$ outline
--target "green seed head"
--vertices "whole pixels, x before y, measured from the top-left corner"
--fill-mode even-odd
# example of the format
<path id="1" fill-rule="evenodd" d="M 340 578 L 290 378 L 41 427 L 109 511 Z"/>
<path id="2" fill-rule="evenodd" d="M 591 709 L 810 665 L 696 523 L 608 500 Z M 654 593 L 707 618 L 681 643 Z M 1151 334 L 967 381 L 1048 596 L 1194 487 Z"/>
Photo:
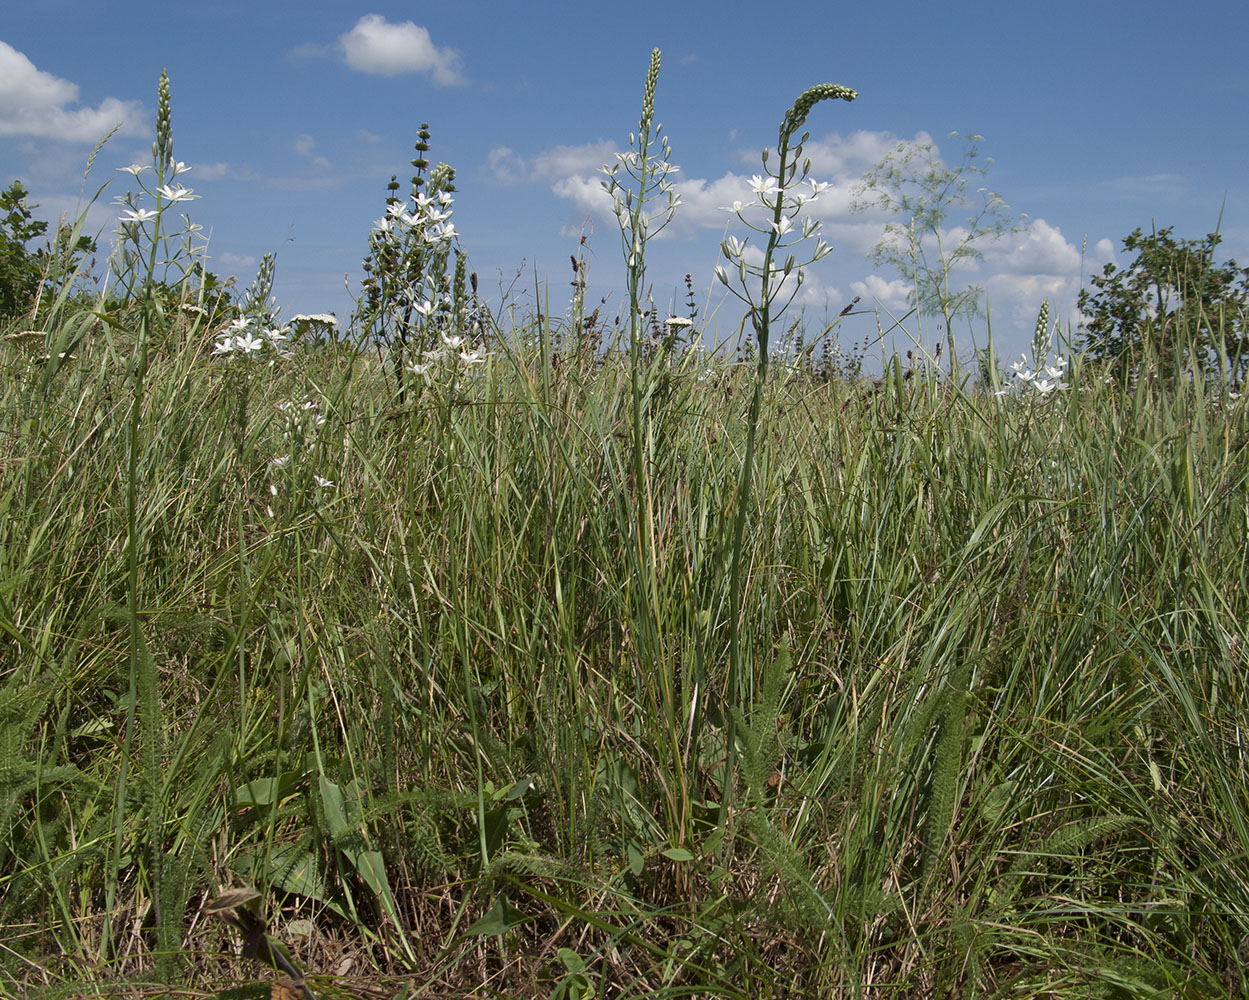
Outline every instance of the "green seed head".
<path id="1" fill-rule="evenodd" d="M 782 128 L 782 138 L 787 138 L 801 129 L 810 110 L 821 101 L 831 99 L 840 99 L 849 102 L 858 97 L 858 91 L 833 83 L 824 83 L 810 88 L 803 93 L 787 113 Z"/>
<path id="2" fill-rule="evenodd" d="M 661 49 L 655 48 L 652 52 L 650 65 L 645 84 L 643 105 L 639 131 L 644 134 L 648 132 L 654 111 L 654 96 L 661 63 Z"/>
<path id="3" fill-rule="evenodd" d="M 153 153 L 158 169 L 163 170 L 172 160 L 171 104 L 168 73 L 166 68 L 161 74 L 158 89 L 157 135 L 153 147 Z"/>

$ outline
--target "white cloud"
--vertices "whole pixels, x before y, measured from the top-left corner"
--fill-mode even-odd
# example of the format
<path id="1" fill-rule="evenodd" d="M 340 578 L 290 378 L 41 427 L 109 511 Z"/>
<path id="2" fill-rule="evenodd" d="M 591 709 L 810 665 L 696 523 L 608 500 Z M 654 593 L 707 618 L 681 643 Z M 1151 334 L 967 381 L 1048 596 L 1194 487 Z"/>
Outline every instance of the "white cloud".
<path id="1" fill-rule="evenodd" d="M 69 108 L 78 102 L 79 89 L 76 84 L 40 70 L 23 54 L 0 40 L 0 135 L 25 136 L 56 139 L 67 142 L 90 143 L 98 141 L 115 126 L 121 124 L 120 135 L 140 135 L 144 132 L 142 106 L 137 102 L 107 97 L 95 108 Z"/>
<path id="2" fill-rule="evenodd" d="M 410 21 L 391 23 L 379 14 L 367 14 L 361 18 L 350 31 L 340 36 L 339 41 L 347 64 L 353 69 L 370 75 L 393 77 L 419 73 L 429 75 L 438 85 L 449 86 L 465 82 L 460 70 L 460 56 L 457 50 L 435 46 L 427 29 Z"/>
<path id="3" fill-rule="evenodd" d="M 226 268 L 255 268 L 257 264 L 257 260 L 254 256 L 248 255 L 240 255 L 228 252 L 224 252 L 217 257 L 218 263 Z"/>
<path id="4" fill-rule="evenodd" d="M 614 143 L 603 139 L 575 146 L 557 145 L 527 158 L 520 156 L 511 147 L 503 146 L 492 148 L 488 154 L 488 170 L 495 181 L 505 184 L 516 184 L 548 181 L 555 183 L 577 177 L 583 178 L 596 177 L 602 181 L 601 167 L 616 163 L 618 149 Z"/>
<path id="5" fill-rule="evenodd" d="M 912 287 L 910 283 L 904 279 L 887 280 L 874 273 L 868 275 L 863 280 L 851 282 L 851 291 L 867 304 L 879 307 L 895 315 L 900 315 L 908 309 L 908 298 Z"/>
<path id="6" fill-rule="evenodd" d="M 1011 272 L 1053 276 L 1079 275 L 1081 257 L 1079 249 L 1066 240 L 1061 231 L 1038 218 L 1023 232 L 1008 235 L 991 247 L 986 247 L 986 259 L 992 256 L 997 267 Z"/>
<path id="7" fill-rule="evenodd" d="M 580 211 L 600 219 L 612 216 L 613 199 L 602 186 L 602 179 L 576 175 L 563 178 L 552 184 L 552 191 L 558 196 L 572 201 Z"/>
<path id="8" fill-rule="evenodd" d="M 221 161 L 214 163 L 198 163 L 193 166 L 195 182 L 211 182 L 224 180 L 241 181 L 253 181 L 260 180 L 261 176 L 254 168 L 247 164 L 234 163 L 226 161 Z"/>
<path id="9" fill-rule="evenodd" d="M 293 145 L 294 151 L 307 158 L 317 167 L 323 169 L 329 169 L 332 165 L 328 159 L 322 155 L 315 154 L 316 144 L 314 137 L 307 133 L 301 133 L 296 139 Z"/>

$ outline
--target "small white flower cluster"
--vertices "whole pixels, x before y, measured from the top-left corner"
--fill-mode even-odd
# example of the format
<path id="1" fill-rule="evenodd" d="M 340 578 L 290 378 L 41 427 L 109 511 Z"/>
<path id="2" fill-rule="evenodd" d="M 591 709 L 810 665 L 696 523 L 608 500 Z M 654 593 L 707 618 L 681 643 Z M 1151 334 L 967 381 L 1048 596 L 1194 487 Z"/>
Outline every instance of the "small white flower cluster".
<path id="1" fill-rule="evenodd" d="M 1064 380 L 1067 362 L 1062 355 L 1057 355 L 1053 363 L 1035 372 L 1027 366 L 1027 355 L 1021 355 L 1021 359 L 1010 366 L 1016 383 L 1028 386 L 1038 394 L 1044 396 L 1056 391 L 1066 390 L 1070 387 Z M 996 395 L 1006 395 L 1010 390 L 1009 386 L 997 391 Z"/>
<path id="2" fill-rule="evenodd" d="M 426 244 L 437 247 L 448 247 L 458 235 L 451 220 L 453 199 L 451 194 L 445 190 L 431 196 L 420 192 L 409 201 L 395 200 L 387 207 L 387 215 L 374 222 L 374 232 L 385 238 L 398 240 L 406 233 L 410 233 Z"/>
<path id="3" fill-rule="evenodd" d="M 419 361 L 408 364 L 407 369 L 424 380 L 427 385 L 432 383 L 432 373 L 444 371 L 448 365 L 453 365 L 462 371 L 473 372 L 479 366 L 485 364 L 489 356 L 482 347 L 472 348 L 463 336 L 443 334 L 441 338 L 441 343 L 435 350 L 425 353 Z"/>
<path id="4" fill-rule="evenodd" d="M 288 328 L 284 326 L 274 327 L 266 327 L 255 318 L 243 316 L 233 320 L 229 326 L 219 334 L 223 339 L 216 343 L 212 356 L 240 353 L 246 357 L 266 349 L 281 356 L 286 356 Z"/>
<path id="5" fill-rule="evenodd" d="M 660 135 L 660 156 L 650 157 L 644 165 L 642 155 L 634 149 L 617 155 L 617 163 L 600 168 L 608 179 L 601 186 L 613 198 L 613 210 L 621 226 L 625 239 L 629 266 L 634 266 L 646 240 L 662 231 L 672 219 L 682 202 L 669 175 L 679 172 L 679 167 L 669 162 L 671 152 L 667 137 Z M 617 175 L 622 167 L 629 178 L 639 184 L 645 179 L 646 188 L 640 199 Z M 663 205 L 651 210 L 650 203 L 662 199 Z M 630 146 L 636 145 L 636 136 L 630 133 Z"/>
<path id="6" fill-rule="evenodd" d="M 299 404 L 288 402 L 277 404 L 277 408 L 282 415 L 281 435 L 284 446 L 282 452 L 268 462 L 272 473 L 280 473 L 292 468 L 293 456 L 310 453 L 314 450 L 318 431 L 326 422 L 326 417 L 319 412 L 317 402 L 305 400 Z M 335 487 L 334 481 L 315 473 L 313 478 L 317 492 Z M 275 482 L 270 484 L 270 493 L 275 497 L 279 495 L 279 485 Z M 272 508 L 267 512 L 272 516 Z"/>
<path id="7" fill-rule="evenodd" d="M 140 267 L 143 255 L 139 245 L 146 239 L 183 237 L 185 244 L 174 256 L 175 260 L 185 254 L 193 256 L 202 251 L 203 247 L 193 245 L 193 238 L 202 238 L 202 226 L 192 223 L 188 216 L 182 215 L 182 228 L 174 232 L 168 224 L 158 224 L 150 233 L 146 228 L 146 224 L 160 219 L 165 210 L 174 205 L 199 198 L 192 190 L 179 183 L 173 183 L 172 179 L 192 168 L 181 161 L 170 160 L 163 173 L 170 180 L 153 188 L 146 185 L 140 175 L 151 167 L 147 165 L 133 164 L 117 169 L 132 175 L 138 182 L 139 191 L 126 193 L 114 199 L 114 204 L 122 209 L 118 219 L 121 227 L 114 234 L 121 238 L 115 252 L 119 272 Z M 141 203 L 145 196 L 155 201 L 155 208 L 142 207 Z"/>
<path id="8" fill-rule="evenodd" d="M 125 203 L 126 207 L 119 218 L 124 227 L 133 224 L 142 224 L 155 219 L 164 208 L 180 202 L 192 200 L 200 196 L 193 194 L 193 189 L 187 188 L 180 183 L 176 185 L 166 183 L 156 188 L 154 193 L 157 197 L 158 206 L 156 210 L 138 207 L 133 195 L 128 195 Z M 171 178 L 192 168 L 180 161 L 171 161 L 169 165 L 169 174 Z M 119 169 L 138 178 L 141 172 L 150 168 L 146 165 L 134 164 Z"/>
<path id="9" fill-rule="evenodd" d="M 761 264 L 747 263 L 747 245 L 750 238 L 739 240 L 733 236 L 726 237 L 720 248 L 730 265 L 735 265 L 741 286 L 748 287 L 748 276 L 767 277 L 770 295 L 775 295 L 779 288 L 779 281 L 797 270 L 797 282 L 801 284 L 805 266 L 821 259 L 831 252 L 831 248 L 819 235 L 822 223 L 808 216 L 798 223 L 799 214 L 806 205 L 816 200 L 829 187 L 829 183 L 808 178 L 789 189 L 783 189 L 775 175 L 753 175 L 749 184 L 755 196 L 754 202 L 746 204 L 739 200 L 721 210 L 733 212 L 747 228 L 776 240 L 774 252 L 792 247 L 813 236 L 817 237 L 816 245 L 808 260 L 799 265 L 791 252 L 782 263 L 774 258 L 771 262 L 768 275 L 764 276 Z M 745 302 L 750 300 L 732 288 L 730 267 L 716 265 L 715 277 Z M 763 208 L 771 217 L 765 225 L 757 225 L 747 219 L 745 213 L 753 208 Z"/>

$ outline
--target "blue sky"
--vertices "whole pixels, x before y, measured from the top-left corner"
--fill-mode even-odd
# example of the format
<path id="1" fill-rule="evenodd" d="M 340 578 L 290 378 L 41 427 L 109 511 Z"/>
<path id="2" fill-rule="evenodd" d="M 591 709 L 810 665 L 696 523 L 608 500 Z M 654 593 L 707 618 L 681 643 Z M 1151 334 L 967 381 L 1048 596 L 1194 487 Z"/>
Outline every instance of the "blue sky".
<path id="1" fill-rule="evenodd" d="M 931 3 L 757 5 L 699 2 L 650 6 L 460 1 L 451 4 L 125 3 L 45 0 L 13 6 L 0 26 L 0 184 L 20 177 L 45 218 L 74 209 L 87 154 L 107 128 L 125 122 L 95 162 L 89 189 L 112 180 L 90 220 L 108 236 L 118 212 L 108 204 L 131 178 L 117 167 L 149 160 L 159 73 L 167 66 L 172 82 L 175 156 L 194 168 L 179 179 L 201 196 L 188 211 L 211 235 L 209 269 L 249 284 L 262 253 L 277 252 L 276 294 L 285 312 L 349 312 L 370 225 L 383 213 L 386 182 L 397 173 L 406 193 L 416 129 L 430 122 L 433 158 L 457 170 L 454 226 L 487 295 L 509 286 L 524 309 L 540 294 L 560 313 L 569 295 L 570 259 L 583 232 L 589 235 L 591 293 L 618 309 L 624 291 L 619 235 L 596 169 L 628 147 L 652 47 L 664 53 L 655 110 L 670 140 L 682 205 L 668 233 L 650 247 L 648 276 L 660 307 L 683 297 L 682 278 L 690 272 L 712 335 L 731 335 L 742 313 L 712 285 L 720 239 L 743 230 L 720 207 L 750 196 L 748 183 L 785 110 L 805 88 L 827 80 L 859 90 L 858 101 L 821 103 L 808 119 L 813 176 L 832 185 L 811 207 L 835 251 L 810 269 L 799 299 L 813 325 L 860 294 L 864 306 L 905 312 L 906 284 L 895 273 L 875 270 L 865 254 L 881 235 L 884 216 L 850 212 L 851 191 L 866 169 L 899 141 L 933 141 L 948 159 L 962 152 L 948 132 L 979 133 L 993 166 L 984 182 L 1032 222 L 1029 229 L 985 247 L 985 261 L 960 277 L 989 291 L 995 336 L 1005 355 L 1025 348 L 1042 298 L 1071 320 L 1080 282 L 1101 269 L 1135 227 L 1174 226 L 1178 237 L 1199 238 L 1222 221 L 1223 253 L 1249 263 L 1249 67 L 1244 58 L 1249 9 L 1243 2 L 1092 4 Z M 846 347 L 873 336 L 876 318 L 864 313 L 843 322 L 839 336 Z M 961 352 L 970 352 L 972 331 L 957 327 Z M 933 323 L 907 325 L 931 344 Z"/>

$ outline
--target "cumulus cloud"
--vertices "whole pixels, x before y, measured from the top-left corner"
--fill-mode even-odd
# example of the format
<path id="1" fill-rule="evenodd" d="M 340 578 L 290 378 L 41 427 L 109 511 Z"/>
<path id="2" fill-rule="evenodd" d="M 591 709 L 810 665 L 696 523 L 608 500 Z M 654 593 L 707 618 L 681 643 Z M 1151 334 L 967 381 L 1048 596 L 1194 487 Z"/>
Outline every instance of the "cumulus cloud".
<path id="1" fill-rule="evenodd" d="M 894 315 L 899 315 L 908 309 L 908 298 L 912 288 L 911 284 L 903 278 L 888 280 L 877 274 L 869 274 L 865 279 L 851 282 L 851 291 L 867 303 L 876 305 Z"/>
<path id="2" fill-rule="evenodd" d="M 902 221 L 877 209 L 854 211 L 858 188 L 865 173 L 901 143 L 920 145 L 934 141 L 926 131 L 904 140 L 891 132 L 858 131 L 846 134 L 832 133 L 808 141 L 803 152 L 812 161 L 811 177 L 830 185 L 803 210 L 822 224 L 822 236 L 836 252 L 810 269 L 793 305 L 813 310 L 841 307 L 851 294 L 860 296 L 864 307 L 900 318 L 910 310 L 911 280 L 887 269 L 874 274 L 863 257 L 885 236 L 885 223 Z M 958 264 L 956 289 L 973 282 L 988 293 L 999 349 L 1029 337 L 1041 301 L 1048 297 L 1054 314 L 1073 318 L 1081 275 L 1101 266 L 1082 258 L 1080 248 L 1043 219 L 1036 219 L 1027 229 L 979 244 L 984 260 L 965 259 Z M 587 215 L 610 228 L 615 227 L 611 198 L 602 190 L 601 164 L 615 162 L 616 145 L 601 140 L 577 146 L 565 144 L 528 155 L 502 145 L 489 152 L 487 171 L 496 182 L 514 185 L 540 183 Z M 766 237 L 746 230 L 728 207 L 741 201 L 746 220 L 763 226 L 763 212 L 755 203 L 750 177 L 761 170 L 757 152 L 752 152 L 750 168 L 737 167 L 714 177 L 688 177 L 681 172 L 672 175 L 682 202 L 674 219 L 659 238 L 718 242 L 726 230 L 748 241 L 747 262 L 759 263 Z M 966 235 L 965 225 L 952 227 L 942 235 L 948 250 Z M 1113 245 L 1103 239 L 1094 247 L 1099 261 L 1113 258 Z M 960 352 L 970 349 L 970 342 L 960 344 Z M 960 338 L 968 324 L 960 321 Z"/>
<path id="3" fill-rule="evenodd" d="M 120 135 L 142 135 L 144 131 L 142 105 L 136 102 L 106 96 L 97 107 L 72 108 L 78 101 L 79 88 L 76 84 L 39 69 L 25 55 L 0 40 L 0 135 L 50 138 L 72 143 L 90 143 L 98 141 L 115 126 L 121 124 Z"/>
<path id="4" fill-rule="evenodd" d="M 437 84 L 444 86 L 458 85 L 465 82 L 460 70 L 460 53 L 455 49 L 435 46 L 427 28 L 410 21 L 391 23 L 379 14 L 367 14 L 361 18 L 350 31 L 340 36 L 339 42 L 347 64 L 353 69 L 370 75 L 393 77 L 414 74 L 426 74 Z"/>

